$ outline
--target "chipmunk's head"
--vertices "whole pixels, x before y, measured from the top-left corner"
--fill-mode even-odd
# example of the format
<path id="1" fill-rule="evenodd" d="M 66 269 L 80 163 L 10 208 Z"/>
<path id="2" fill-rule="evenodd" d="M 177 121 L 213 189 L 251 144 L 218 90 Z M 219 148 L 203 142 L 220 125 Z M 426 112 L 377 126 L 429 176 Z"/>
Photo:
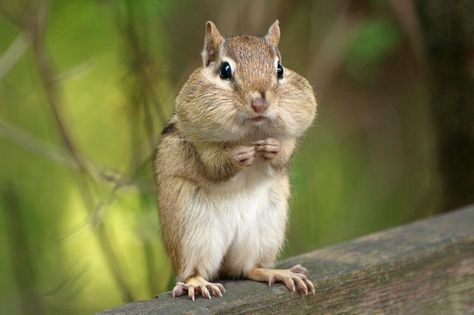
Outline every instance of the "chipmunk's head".
<path id="1" fill-rule="evenodd" d="M 194 73 L 183 88 L 177 100 L 177 118 L 189 126 L 184 127 L 192 133 L 200 133 L 200 138 L 213 141 L 234 141 L 250 136 L 258 137 L 262 135 L 275 136 L 298 136 L 310 125 L 314 117 L 316 105 L 312 89 L 306 80 L 294 72 L 283 67 L 278 45 L 280 37 L 279 23 L 277 19 L 270 27 L 267 34 L 262 37 L 244 35 L 224 38 L 212 22 L 206 22 L 204 44 L 202 53 L 203 67 Z"/>

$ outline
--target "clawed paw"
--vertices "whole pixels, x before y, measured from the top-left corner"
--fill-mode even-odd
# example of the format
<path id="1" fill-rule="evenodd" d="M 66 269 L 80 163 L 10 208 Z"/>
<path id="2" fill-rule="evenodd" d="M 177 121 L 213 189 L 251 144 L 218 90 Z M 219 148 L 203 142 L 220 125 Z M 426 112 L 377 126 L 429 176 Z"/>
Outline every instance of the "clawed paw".
<path id="1" fill-rule="evenodd" d="M 217 297 L 222 297 L 225 292 L 225 289 L 223 285 L 219 283 L 212 283 L 207 281 L 200 277 L 194 277 L 189 279 L 185 282 L 177 282 L 176 286 L 172 289 L 172 297 L 178 297 L 187 294 L 189 298 L 194 301 L 196 296 L 200 294 L 205 298 L 212 299 L 212 296 Z"/>
<path id="2" fill-rule="evenodd" d="M 266 159 L 272 159 L 276 157 L 280 151 L 281 150 L 281 146 L 280 142 L 276 139 L 272 138 L 268 138 L 266 139 L 257 141 L 253 143 L 256 147 L 256 149 L 257 153 L 264 157 Z"/>
<path id="3" fill-rule="evenodd" d="M 307 269 L 302 266 L 298 264 L 289 269 L 281 270 L 270 270 L 268 282 L 270 287 L 274 282 L 279 282 L 284 283 L 288 290 L 294 292 L 297 288 L 299 292 L 306 294 L 315 294 L 315 289 L 313 283 L 308 279 L 307 274 Z"/>
<path id="4" fill-rule="evenodd" d="M 255 147 L 251 146 L 239 146 L 233 149 L 232 150 L 232 155 L 239 165 L 244 167 L 249 166 L 252 164 L 255 158 L 256 152 Z"/>

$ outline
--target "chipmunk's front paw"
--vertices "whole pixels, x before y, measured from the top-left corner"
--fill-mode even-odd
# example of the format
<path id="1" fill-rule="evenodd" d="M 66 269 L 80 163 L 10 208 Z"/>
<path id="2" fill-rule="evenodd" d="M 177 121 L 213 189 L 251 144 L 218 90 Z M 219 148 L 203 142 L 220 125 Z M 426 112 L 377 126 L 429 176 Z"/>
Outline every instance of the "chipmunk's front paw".
<path id="1" fill-rule="evenodd" d="M 232 156 L 239 165 L 244 167 L 249 166 L 252 164 L 255 158 L 256 153 L 255 148 L 254 146 L 239 146 L 232 149 Z"/>
<path id="2" fill-rule="evenodd" d="M 207 281 L 202 277 L 198 276 L 189 278 L 184 282 L 178 282 L 172 291 L 172 298 L 182 296 L 186 291 L 188 296 L 188 297 L 194 301 L 195 300 L 195 296 L 200 294 L 206 298 L 211 299 L 211 295 L 217 297 L 221 297 L 225 291 L 225 289 L 223 285 L 219 283 L 212 283 Z"/>
<path id="3" fill-rule="evenodd" d="M 280 151 L 281 147 L 281 146 L 280 142 L 276 139 L 272 138 L 266 138 L 268 139 L 261 140 L 254 142 L 256 149 L 257 153 L 258 153 L 266 159 L 272 159 L 276 157 Z"/>

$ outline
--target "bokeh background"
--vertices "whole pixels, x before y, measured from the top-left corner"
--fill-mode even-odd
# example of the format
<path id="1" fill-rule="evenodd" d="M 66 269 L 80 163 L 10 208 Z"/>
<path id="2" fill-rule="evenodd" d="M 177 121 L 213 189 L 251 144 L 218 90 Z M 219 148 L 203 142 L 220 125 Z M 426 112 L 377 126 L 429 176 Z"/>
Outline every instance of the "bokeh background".
<path id="1" fill-rule="evenodd" d="M 474 64 L 474 1 L 408 0 L 266 1 L 80 0 L 1 0 L 0 5 L 0 308 L 4 314 L 88 314 L 129 301 L 149 298 L 168 289 L 174 280 L 160 238 L 150 157 L 161 130 L 172 114 L 174 98 L 192 70 L 201 65 L 200 53 L 206 20 L 213 20 L 223 34 L 265 34 L 270 24 L 278 17 L 282 33 L 280 48 L 284 65 L 306 76 L 315 88 L 319 104 L 317 121 L 307 134 L 292 164 L 291 224 L 283 257 L 301 253 L 453 209 L 474 201 L 474 144 L 473 92 Z"/>

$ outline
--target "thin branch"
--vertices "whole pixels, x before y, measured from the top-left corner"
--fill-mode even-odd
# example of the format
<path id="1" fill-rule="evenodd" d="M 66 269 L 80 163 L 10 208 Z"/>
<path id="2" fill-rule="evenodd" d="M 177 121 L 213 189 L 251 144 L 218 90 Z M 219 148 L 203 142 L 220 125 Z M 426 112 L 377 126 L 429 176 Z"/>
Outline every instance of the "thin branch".
<path id="1" fill-rule="evenodd" d="M 23 314 L 44 314 L 44 307 L 39 295 L 36 291 L 36 275 L 33 263 L 34 260 L 28 247 L 27 233 L 24 223 L 25 221 L 22 214 L 23 210 L 20 205 L 15 191 L 12 185 L 7 185 L 2 192 L 2 199 L 5 203 L 3 208 L 7 224 L 5 226 L 7 230 L 6 235 L 8 236 L 9 244 L 8 248 L 10 252 L 11 263 L 19 291 L 21 309 Z"/>
<path id="2" fill-rule="evenodd" d="M 157 75 L 156 66 L 152 61 L 147 50 L 147 45 L 144 43 L 142 38 L 147 39 L 147 25 L 146 21 L 141 20 L 141 25 L 144 25 L 143 30 L 140 31 L 135 20 L 135 7 L 131 5 L 131 1 L 126 1 L 126 13 L 122 18 L 118 7 L 116 7 L 116 21 L 117 25 L 122 32 L 128 53 L 127 57 L 129 68 L 129 75 L 132 79 L 132 87 L 130 90 L 130 114 L 132 141 L 132 152 L 135 152 L 130 161 L 130 170 L 138 170 L 137 166 L 141 164 L 143 151 L 139 142 L 140 128 L 143 124 L 149 147 L 149 155 L 152 155 L 156 142 L 154 137 L 156 128 L 153 118 L 152 106 L 154 106 L 162 125 L 166 122 L 155 92 Z M 158 291 L 158 276 L 156 272 L 156 260 L 151 242 L 147 239 L 143 239 L 143 246 L 146 265 L 148 289 L 151 295 L 155 295 Z M 141 209 L 145 209 L 146 197 L 142 191 L 139 195 L 140 204 L 142 205 Z M 142 118 L 145 123 L 139 122 Z"/>
<path id="3" fill-rule="evenodd" d="M 64 149 L 55 146 L 40 139 L 35 138 L 31 135 L 18 127 L 0 118 L 0 135 L 21 147 L 35 154 L 43 156 L 50 160 L 61 164 L 73 169 L 77 169 L 77 166 Z"/>
<path id="4" fill-rule="evenodd" d="M 85 176 L 93 173 L 90 169 L 90 167 L 80 154 L 64 119 L 62 111 L 62 100 L 57 83 L 55 72 L 51 59 L 48 55 L 45 46 L 44 36 L 45 20 L 48 13 L 49 1 L 45 0 L 40 3 L 35 15 L 28 18 L 25 22 L 25 27 L 31 35 L 33 42 L 33 55 L 35 64 L 38 72 L 57 128 L 64 144 L 77 166 L 81 171 L 82 176 L 78 177 L 77 184 L 86 209 L 90 213 L 94 208 L 94 203 L 91 190 Z M 112 245 L 107 235 L 104 225 L 100 224 L 94 231 L 106 262 L 111 271 L 115 281 L 124 301 L 130 301 L 135 300 L 123 275 L 116 255 Z"/>
<path id="5" fill-rule="evenodd" d="M 95 228 L 100 227 L 103 223 L 103 219 L 105 210 L 113 203 L 116 198 L 116 194 L 122 186 L 118 182 L 110 191 L 105 198 L 101 199 L 90 213 L 88 213 L 87 217 L 71 229 L 59 237 L 60 239 L 64 239 L 69 237 L 80 230 L 87 225 L 91 225 Z"/>
<path id="6" fill-rule="evenodd" d="M 85 74 L 87 72 L 92 69 L 93 64 L 91 60 L 88 60 L 80 64 L 69 68 L 58 75 L 57 80 L 60 81 L 64 82 L 64 81 L 73 79 Z"/>
<path id="7" fill-rule="evenodd" d="M 78 166 L 67 150 L 61 148 L 34 136 L 15 125 L 0 118 L 0 136 L 14 143 L 20 147 L 34 154 L 41 156 L 74 170 L 79 170 Z M 80 157 L 89 165 L 88 169 L 90 178 L 98 182 L 103 182 L 112 183 L 118 185 L 122 188 L 130 186 L 135 186 L 141 190 L 149 190 L 152 185 L 144 181 L 137 178 L 135 169 L 128 176 L 112 169 L 101 166 L 96 163 L 89 160 L 83 156 Z M 149 161 L 149 156 L 142 159 L 136 168 L 140 168 Z"/>
<path id="8" fill-rule="evenodd" d="M 30 39 L 25 32 L 21 32 L 15 39 L 12 43 L 5 51 L 0 57 L 0 81 L 4 77 L 17 62 L 27 49 L 30 45 Z"/>
<path id="9" fill-rule="evenodd" d="M 68 288 L 70 292 L 72 288 L 73 291 L 74 287 L 78 287 L 78 282 L 83 278 L 87 271 L 87 267 L 83 268 L 73 276 L 69 278 L 67 278 L 63 280 L 53 288 L 47 291 L 39 293 L 44 297 L 50 297 L 55 295 L 59 293 L 64 293 L 64 289 Z"/>

